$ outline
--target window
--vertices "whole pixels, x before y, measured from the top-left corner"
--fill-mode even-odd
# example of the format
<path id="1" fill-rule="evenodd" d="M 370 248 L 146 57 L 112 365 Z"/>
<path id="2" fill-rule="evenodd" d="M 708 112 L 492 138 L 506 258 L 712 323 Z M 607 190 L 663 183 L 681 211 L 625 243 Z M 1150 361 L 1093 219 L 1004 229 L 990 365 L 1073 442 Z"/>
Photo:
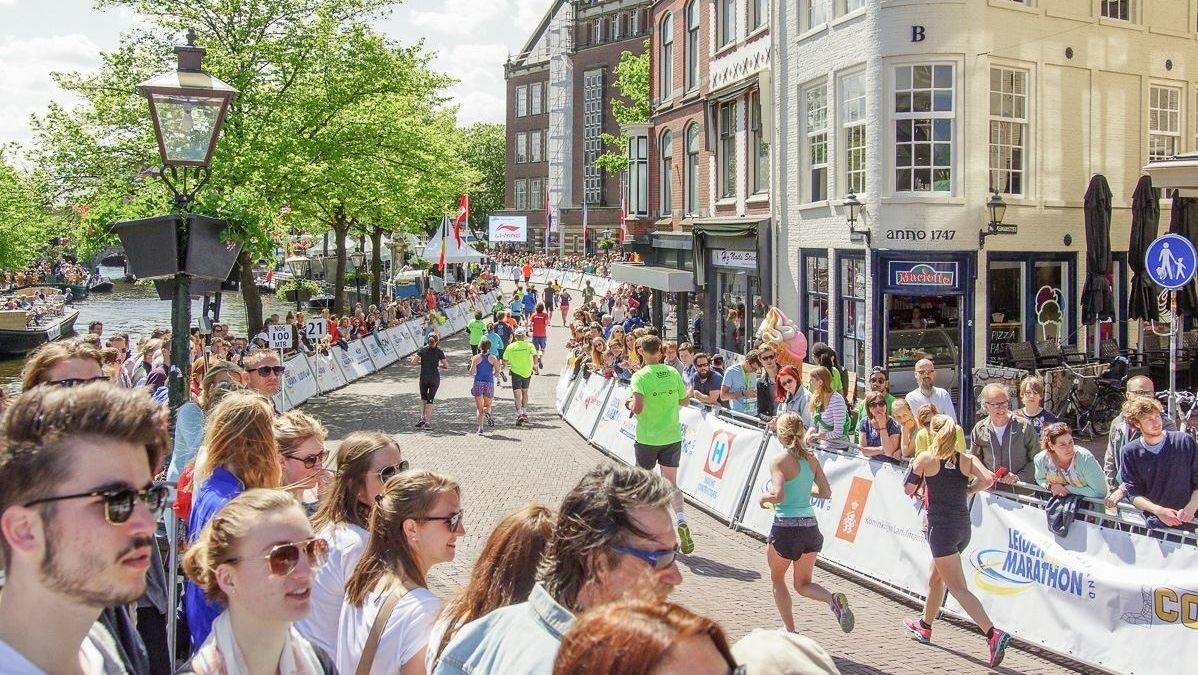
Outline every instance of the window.
<path id="1" fill-rule="evenodd" d="M 865 8 L 866 0 L 844 0 L 844 13 L 846 14 L 854 12 Z M 1019 2 L 1023 0 L 1015 0 Z"/>
<path id="2" fill-rule="evenodd" d="M 684 190 L 685 210 L 688 215 L 698 214 L 699 209 L 699 159 L 700 139 L 699 128 L 697 124 L 691 124 L 686 131 L 686 168 Z"/>
<path id="3" fill-rule="evenodd" d="M 803 324 L 809 344 L 820 342 L 828 343 L 829 304 L 829 266 L 826 252 L 821 251 L 816 253 L 806 252 L 802 253 L 804 308 Z"/>
<path id="4" fill-rule="evenodd" d="M 827 200 L 827 148 L 828 144 L 827 121 L 827 86 L 822 83 L 807 90 L 805 94 L 807 153 L 807 173 L 809 177 L 808 202 L 814 202 Z"/>
<path id="5" fill-rule="evenodd" d="M 767 192 L 769 188 L 769 142 L 764 136 L 761 101 L 761 95 L 759 91 L 752 94 L 749 100 L 749 126 L 748 167 L 751 171 L 750 186 L 752 194 L 759 194 Z"/>
<path id="6" fill-rule="evenodd" d="M 516 117 L 523 117 L 528 115 L 528 86 L 521 86 L 516 88 Z"/>
<path id="7" fill-rule="evenodd" d="M 530 209 L 538 209 L 544 207 L 544 196 L 542 193 L 542 178 L 533 178 L 529 180 L 529 199 Z"/>
<path id="8" fill-rule="evenodd" d="M 864 381 L 866 360 L 865 349 L 865 327 L 866 263 L 864 257 L 841 257 L 839 261 L 840 271 L 840 282 L 838 288 L 841 299 L 838 323 L 841 340 L 839 352 L 842 356 L 844 369 L 849 373 L 855 373 L 859 383 Z"/>
<path id="9" fill-rule="evenodd" d="M 526 163 L 528 160 L 527 150 L 528 146 L 528 134 L 524 132 L 520 132 L 516 134 L 515 164 Z"/>
<path id="10" fill-rule="evenodd" d="M 592 24 L 591 39 L 591 45 L 598 45 L 602 40 L 602 19 L 599 19 Z"/>
<path id="11" fill-rule="evenodd" d="M 531 107 L 531 115 L 541 115 L 544 111 L 543 83 L 533 83 L 530 88 Z"/>
<path id="12" fill-rule="evenodd" d="M 660 43 L 659 76 L 660 87 L 659 92 L 659 98 L 667 100 L 673 97 L 673 19 L 672 14 L 668 14 L 661 23 L 660 32 L 661 38 Z"/>
<path id="13" fill-rule="evenodd" d="M 594 163 L 603 150 L 601 136 L 603 125 L 604 104 L 603 95 L 604 71 L 600 69 L 584 72 L 583 89 L 584 108 L 584 198 L 588 204 L 599 204 L 602 199 L 602 179 L 601 170 Z"/>
<path id="14" fill-rule="evenodd" d="M 1178 88 L 1150 85 L 1149 108 L 1148 160 L 1153 161 L 1169 158 L 1181 152 L 1180 98 L 1182 92 Z"/>
<path id="15" fill-rule="evenodd" d="M 669 217 L 672 213 L 672 178 L 673 170 L 672 161 L 673 155 L 672 142 L 673 134 L 668 130 L 662 134 L 660 144 L 660 179 L 661 183 L 660 192 L 660 209 L 662 217 Z"/>
<path id="16" fill-rule="evenodd" d="M 515 182 L 515 210 L 528 210 L 528 181 L 524 179 L 517 179 Z"/>
<path id="17" fill-rule="evenodd" d="M 738 101 L 733 101 L 719 105 L 719 134 L 720 142 L 718 159 L 720 168 L 719 181 L 720 193 L 722 197 L 732 197 L 736 195 L 736 137 L 738 121 Z"/>
<path id="18" fill-rule="evenodd" d="M 840 85 L 841 103 L 841 119 L 843 138 L 843 156 L 842 160 L 845 173 L 845 186 L 847 191 L 859 195 L 865 192 L 865 165 L 867 144 L 865 78 L 864 73 L 853 73 L 843 77 Z"/>
<path id="19" fill-rule="evenodd" d="M 1100 8 L 1102 17 L 1127 21 L 1131 21 L 1131 0 L 1100 0 Z"/>
<path id="20" fill-rule="evenodd" d="M 895 68 L 895 191 L 900 192 L 919 192 L 926 191 L 951 192 L 954 125 L 954 66 L 946 64 L 899 66 Z"/>
<path id="21" fill-rule="evenodd" d="M 529 139 L 530 143 L 529 152 L 529 162 L 539 162 L 544 161 L 542 150 L 542 142 L 543 136 L 541 131 L 535 131 L 530 133 Z"/>
<path id="22" fill-rule="evenodd" d="M 748 7 L 748 32 L 752 32 L 766 23 L 768 19 L 768 14 L 769 0 L 749 0 Z"/>
<path id="23" fill-rule="evenodd" d="M 624 20 L 624 14 L 619 14 L 612 18 L 611 23 L 611 36 L 612 40 L 620 40 L 622 33 L 622 27 Z"/>
<path id="24" fill-rule="evenodd" d="M 805 12 L 803 16 L 805 22 L 803 26 L 804 31 L 812 30 L 821 27 L 827 23 L 827 4 L 828 0 L 805 0 Z"/>
<path id="25" fill-rule="evenodd" d="M 629 35 L 634 36 L 640 34 L 640 11 L 636 10 L 630 14 Z"/>
<path id="26" fill-rule="evenodd" d="M 735 29 L 736 0 L 717 0 L 718 4 L 718 46 L 721 48 L 733 42 L 736 36 Z"/>
<path id="27" fill-rule="evenodd" d="M 990 68 L 990 118 L 989 163 L 991 183 L 989 187 L 1005 194 L 1022 195 L 1025 191 L 1025 162 L 1027 150 L 1027 72 L 1005 68 Z"/>
<path id="28" fill-rule="evenodd" d="M 685 11 L 686 25 L 685 58 L 685 87 L 688 92 L 696 89 L 699 85 L 699 45 L 700 15 L 699 0 L 692 0 L 687 6 Z"/>
<path id="29" fill-rule="evenodd" d="M 648 136 L 633 136 L 628 139 L 628 152 L 627 187 L 628 213 L 644 216 L 648 214 Z"/>

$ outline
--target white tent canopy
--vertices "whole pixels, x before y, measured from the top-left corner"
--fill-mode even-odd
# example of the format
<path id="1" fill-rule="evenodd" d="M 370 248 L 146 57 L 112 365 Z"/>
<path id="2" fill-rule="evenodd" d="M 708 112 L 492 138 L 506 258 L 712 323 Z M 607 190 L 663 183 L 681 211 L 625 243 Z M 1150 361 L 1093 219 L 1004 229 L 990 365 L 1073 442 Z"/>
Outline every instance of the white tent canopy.
<path id="1" fill-rule="evenodd" d="M 467 241 L 467 233 L 463 230 L 461 246 L 452 234 L 452 230 L 446 218 L 442 223 L 437 234 L 432 236 L 419 257 L 436 265 L 440 260 L 441 255 L 442 237 L 445 242 L 445 263 L 457 263 L 480 262 L 490 257 L 470 247 Z"/>

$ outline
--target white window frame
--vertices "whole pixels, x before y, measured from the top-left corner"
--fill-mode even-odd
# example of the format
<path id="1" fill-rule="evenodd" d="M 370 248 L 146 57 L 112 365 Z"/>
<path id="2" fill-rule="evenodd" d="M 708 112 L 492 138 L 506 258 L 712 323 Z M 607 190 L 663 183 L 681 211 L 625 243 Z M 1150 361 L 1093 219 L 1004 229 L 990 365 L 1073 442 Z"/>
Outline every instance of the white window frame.
<path id="1" fill-rule="evenodd" d="M 601 170 L 595 164 L 595 160 L 603 152 L 601 135 L 603 130 L 605 72 L 602 67 L 584 72 L 583 78 L 584 112 L 584 184 L 583 197 L 588 204 L 597 205 L 603 202 L 603 179 Z"/>
<path id="2" fill-rule="evenodd" d="M 629 26 L 629 36 L 637 36 L 640 32 L 640 10 L 635 10 L 630 13 Z"/>
<path id="3" fill-rule="evenodd" d="M 529 107 L 530 115 L 536 115 L 543 114 L 544 110 L 544 87 L 543 83 L 537 82 L 530 85 L 529 95 L 530 105 Z"/>
<path id="4" fill-rule="evenodd" d="M 544 183 L 543 178 L 529 178 L 528 191 L 528 201 L 530 205 L 530 209 L 539 208 L 543 207 L 545 197 L 544 192 Z"/>
<path id="5" fill-rule="evenodd" d="M 997 190 L 1001 193 L 1023 198 L 1029 194 L 1029 175 L 1028 166 L 1030 125 L 1028 113 L 1031 103 L 1031 73 L 1026 69 L 1003 65 L 992 65 L 989 70 L 988 168 L 989 172 L 988 190 Z M 1012 148 L 1019 147 L 1021 159 L 1017 167 L 1009 163 L 1005 166 L 995 166 L 996 150 L 1000 148 Z M 1014 129 L 1021 129 L 1022 141 L 1017 146 L 1007 138 L 996 144 L 996 133 L 1001 129 L 999 125 L 1007 125 Z M 1023 93 L 1019 94 L 1013 91 L 1006 91 L 1007 73 L 1023 77 Z M 1003 175 L 1018 173 L 1020 180 L 1020 191 L 1012 191 L 1007 181 L 1001 179 Z M 996 71 L 1001 79 L 998 90 L 993 89 Z M 997 97 L 1001 107 L 997 112 L 994 107 Z M 1020 101 L 1022 105 L 1022 115 L 1018 114 Z M 1008 114 L 1008 101 L 1010 110 Z"/>
<path id="6" fill-rule="evenodd" d="M 736 28 L 735 17 L 737 5 L 736 0 L 716 0 L 717 4 L 717 50 L 721 49 L 736 42 Z"/>
<path id="7" fill-rule="evenodd" d="M 764 136 L 763 112 L 761 108 L 761 94 L 759 90 L 751 93 L 747 99 L 748 117 L 748 146 L 746 150 L 746 168 L 749 174 L 748 185 L 749 192 L 754 195 L 767 194 L 770 188 L 769 173 L 770 169 L 768 140 Z"/>
<path id="8" fill-rule="evenodd" d="M 826 80 L 817 80 L 807 84 L 802 91 L 801 117 L 804 131 L 803 137 L 802 176 L 806 185 L 803 201 L 807 203 L 824 201 L 828 200 L 828 161 L 829 137 L 828 103 L 829 87 Z M 815 160 L 818 153 L 822 153 L 822 161 Z M 822 102 L 814 97 L 818 93 Z M 817 173 L 823 178 L 817 181 Z"/>
<path id="9" fill-rule="evenodd" d="M 648 216 L 649 188 L 649 165 L 648 135 L 635 135 L 628 138 L 628 157 L 629 165 L 626 173 L 627 189 L 627 207 L 629 213 L 641 216 Z"/>
<path id="10" fill-rule="evenodd" d="M 746 33 L 750 34 L 768 24 L 770 7 L 770 0 L 747 0 L 747 11 L 748 17 Z"/>
<path id="11" fill-rule="evenodd" d="M 699 0 L 692 0 L 686 6 L 684 12 L 685 31 L 684 54 L 684 89 L 688 92 L 698 89 L 700 81 L 699 72 L 700 28 L 701 18 Z"/>
<path id="12" fill-rule="evenodd" d="M 1132 23 L 1136 23 L 1136 12 L 1137 8 L 1134 0 L 1098 0 L 1098 13 L 1101 18 Z"/>
<path id="13" fill-rule="evenodd" d="M 800 32 L 803 33 L 821 28 L 827 25 L 830 15 L 828 4 L 830 0 L 802 0 L 800 18 L 802 23 Z"/>
<path id="14" fill-rule="evenodd" d="M 1193 125 L 1192 129 L 1193 135 L 1193 144 L 1190 149 L 1191 152 L 1198 152 L 1198 85 L 1191 85 L 1192 90 L 1194 91 L 1193 108 Z"/>
<path id="15" fill-rule="evenodd" d="M 527 117 L 529 108 L 529 93 L 527 84 L 516 87 L 516 117 Z"/>
<path id="16" fill-rule="evenodd" d="M 739 100 L 735 100 L 717 103 L 717 129 L 718 135 L 717 170 L 717 190 L 721 199 L 732 198 L 737 195 L 737 138 L 740 119 Z"/>
<path id="17" fill-rule="evenodd" d="M 514 182 L 514 200 L 515 210 L 521 211 L 525 211 L 529 210 L 528 203 L 528 181 L 525 179 L 516 179 Z"/>
<path id="18" fill-rule="evenodd" d="M 671 215 L 673 209 L 672 190 L 672 177 L 674 170 L 672 161 L 674 147 L 673 132 L 668 129 L 661 134 L 659 142 L 660 192 L 659 200 L 660 208 L 663 217 Z"/>
<path id="19" fill-rule="evenodd" d="M 515 164 L 523 164 L 528 162 L 528 136 L 527 132 L 517 132 L 516 136 L 515 159 Z"/>
<path id="20" fill-rule="evenodd" d="M 529 155 L 528 159 L 530 163 L 536 163 L 544 161 L 543 146 L 543 137 L 541 131 L 532 131 L 529 136 Z"/>
<path id="21" fill-rule="evenodd" d="M 702 152 L 702 131 L 697 123 L 692 123 L 685 128 L 683 139 L 684 167 L 684 177 L 683 208 L 687 215 L 693 215 L 699 212 L 703 204 L 700 191 L 699 180 L 702 170 L 701 164 Z"/>
<path id="22" fill-rule="evenodd" d="M 602 41 L 602 19 L 600 18 L 591 24 L 591 45 L 599 45 Z"/>
<path id="23" fill-rule="evenodd" d="M 855 12 L 864 10 L 866 8 L 867 0 L 837 0 L 838 5 L 841 9 L 841 15 L 847 15 Z M 1013 0 L 1016 2 L 1021 2 L 1025 0 Z"/>
<path id="24" fill-rule="evenodd" d="M 615 14 L 611 19 L 611 38 L 613 41 L 620 40 L 622 36 L 623 14 Z"/>
<path id="25" fill-rule="evenodd" d="M 659 75 L 660 89 L 659 96 L 661 100 L 670 100 L 673 96 L 673 89 L 674 27 L 673 14 L 671 13 L 665 16 L 659 25 Z"/>
<path id="26" fill-rule="evenodd" d="M 959 65 L 951 60 L 894 64 L 890 69 L 890 96 L 888 100 L 890 119 L 890 164 L 892 168 L 889 179 L 895 194 L 918 195 L 951 195 L 956 191 L 958 169 L 956 163 L 958 133 L 957 116 L 957 77 Z M 935 129 L 948 128 L 949 159 L 947 165 L 936 164 L 933 158 L 935 150 L 934 144 L 929 149 L 929 165 L 917 164 L 914 134 L 909 142 L 912 158 L 908 166 L 913 173 L 917 167 L 926 167 L 929 171 L 929 189 L 918 190 L 900 185 L 897 174 L 900 168 L 898 163 L 899 145 L 898 122 L 905 121 L 917 122 L 927 120 L 933 134 L 924 143 L 947 142 L 935 139 Z M 935 110 L 936 93 L 945 89 L 935 87 L 935 75 L 937 67 L 947 67 L 952 88 L 948 90 L 951 110 Z M 901 93 L 906 93 L 914 100 L 916 92 L 928 91 L 931 111 L 914 112 L 914 102 L 911 111 L 897 112 L 897 101 Z M 916 88 L 914 80 L 915 68 L 928 67 L 932 69 L 932 89 Z M 948 190 L 933 190 L 935 172 L 942 169 L 948 170 Z M 908 88 L 899 90 L 899 71 L 903 69 L 910 69 Z M 914 174 L 906 185 L 914 185 Z M 946 125 L 935 123 L 944 120 Z"/>
<path id="27" fill-rule="evenodd" d="M 1150 82 L 1148 104 L 1148 135 L 1147 139 L 1148 161 L 1154 161 L 1167 158 L 1182 152 L 1182 87 Z M 1156 152 L 1158 147 L 1162 148 L 1167 145 L 1172 147 L 1162 152 Z M 1161 100 L 1162 95 L 1169 100 Z"/>
<path id="28" fill-rule="evenodd" d="M 862 70 L 844 73 L 840 76 L 837 91 L 839 99 L 837 110 L 840 122 L 839 155 L 844 191 L 859 195 L 866 194 L 866 166 L 868 159 L 869 135 L 867 123 L 868 104 L 866 72 Z M 851 80 L 859 80 L 860 85 L 855 93 L 847 83 Z M 860 157 L 856 169 L 852 158 L 855 153 Z M 850 99 L 852 93 L 858 94 Z M 857 140 L 862 141 L 858 146 Z"/>

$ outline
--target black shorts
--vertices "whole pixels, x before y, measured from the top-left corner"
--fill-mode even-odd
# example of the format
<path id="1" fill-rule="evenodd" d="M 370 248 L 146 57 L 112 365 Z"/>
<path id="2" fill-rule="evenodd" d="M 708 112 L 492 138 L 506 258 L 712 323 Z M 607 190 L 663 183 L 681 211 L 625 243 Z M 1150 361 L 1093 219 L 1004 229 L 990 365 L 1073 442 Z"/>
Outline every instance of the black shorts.
<path id="1" fill-rule="evenodd" d="M 664 467 L 677 468 L 680 463 L 682 446 L 681 441 L 663 446 L 656 446 L 634 443 L 636 462 L 638 466 L 647 470 L 651 470 L 658 464 Z"/>
<path id="2" fill-rule="evenodd" d="M 807 553 L 817 553 L 821 551 L 824 539 L 818 525 L 802 526 L 783 526 L 775 522 L 770 531 L 768 542 L 780 556 L 788 560 L 797 560 Z"/>
<path id="3" fill-rule="evenodd" d="M 419 382 L 419 393 L 421 401 L 427 403 L 433 403 L 440 384 L 440 380 L 429 380 L 421 379 Z"/>
<path id="4" fill-rule="evenodd" d="M 470 345 L 471 351 L 472 356 L 478 354 L 479 350 L 479 349 L 478 345 Z"/>
<path id="5" fill-rule="evenodd" d="M 526 390 L 530 388 L 531 377 L 523 377 L 511 372 L 512 390 Z"/>
<path id="6" fill-rule="evenodd" d="M 950 525 L 929 525 L 926 532 L 926 537 L 933 558 L 937 558 L 962 554 L 970 542 L 972 525 L 967 520 L 964 524 Z"/>

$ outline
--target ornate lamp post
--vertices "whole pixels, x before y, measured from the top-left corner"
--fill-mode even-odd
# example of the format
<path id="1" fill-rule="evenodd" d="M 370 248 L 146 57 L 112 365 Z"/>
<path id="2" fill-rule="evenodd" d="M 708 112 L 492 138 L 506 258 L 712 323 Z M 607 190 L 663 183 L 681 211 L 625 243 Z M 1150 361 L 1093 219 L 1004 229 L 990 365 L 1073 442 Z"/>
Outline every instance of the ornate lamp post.
<path id="1" fill-rule="evenodd" d="M 304 255 L 287 257 L 285 263 L 291 272 L 293 280 L 309 279 L 311 275 L 311 259 Z M 297 286 L 293 292 L 295 297 L 296 307 L 296 313 L 302 311 L 300 290 Z"/>
<path id="2" fill-rule="evenodd" d="M 361 301 L 361 277 L 364 271 L 365 267 L 366 256 L 365 252 L 360 249 L 350 254 L 351 262 L 354 269 L 356 293 L 355 302 L 356 303 Z"/>

